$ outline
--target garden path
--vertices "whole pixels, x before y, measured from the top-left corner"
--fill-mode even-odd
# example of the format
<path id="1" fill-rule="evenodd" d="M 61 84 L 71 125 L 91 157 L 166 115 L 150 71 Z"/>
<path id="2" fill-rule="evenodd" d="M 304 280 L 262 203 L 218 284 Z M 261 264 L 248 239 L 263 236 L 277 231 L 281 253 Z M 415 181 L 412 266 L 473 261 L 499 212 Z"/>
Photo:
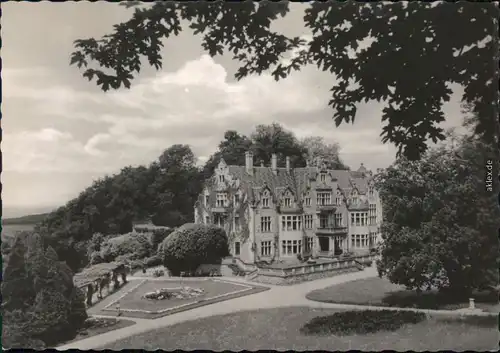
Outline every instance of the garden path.
<path id="1" fill-rule="evenodd" d="M 303 306 L 318 308 L 387 310 L 402 310 L 398 308 L 379 307 L 326 303 L 312 301 L 305 298 L 306 294 L 313 290 L 320 289 L 330 286 L 355 280 L 378 276 L 375 267 L 369 267 L 362 271 L 344 274 L 332 277 L 286 286 L 270 286 L 270 290 L 204 306 L 152 320 L 131 319 L 138 324 L 70 343 L 56 348 L 59 350 L 74 349 L 88 350 L 97 349 L 115 341 L 141 333 L 187 321 L 195 320 L 211 316 L 227 314 L 242 311 L 282 307 Z M 459 315 L 468 314 L 463 312 L 441 310 L 403 309 L 413 311 L 422 311 L 428 313 Z M 242 279 L 236 279 L 240 282 L 253 283 Z M 493 313 L 479 313 L 479 315 L 490 315 Z M 234 281 L 233 277 L 223 279 Z"/>

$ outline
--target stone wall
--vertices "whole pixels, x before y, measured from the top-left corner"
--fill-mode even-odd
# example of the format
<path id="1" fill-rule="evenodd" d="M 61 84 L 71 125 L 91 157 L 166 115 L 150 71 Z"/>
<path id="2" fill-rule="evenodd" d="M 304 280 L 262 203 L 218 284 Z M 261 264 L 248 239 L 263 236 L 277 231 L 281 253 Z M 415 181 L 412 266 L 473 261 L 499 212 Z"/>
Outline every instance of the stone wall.
<path id="1" fill-rule="evenodd" d="M 348 267 L 350 268 L 345 268 L 313 273 L 302 274 L 285 277 L 272 276 L 264 275 L 258 275 L 253 281 L 260 283 L 266 284 L 281 285 L 289 285 L 297 283 L 305 282 L 324 278 L 331 277 L 345 273 L 355 272 L 360 271 L 355 267 Z"/>
<path id="2" fill-rule="evenodd" d="M 328 263 L 310 264 L 304 264 L 287 268 L 277 269 L 279 268 L 259 268 L 256 276 L 253 280 L 260 283 L 279 285 L 286 285 L 335 276 L 340 274 L 359 271 L 360 270 L 358 262 L 361 262 L 369 260 L 375 260 L 374 256 L 360 256 L 351 259 L 337 260 Z"/>

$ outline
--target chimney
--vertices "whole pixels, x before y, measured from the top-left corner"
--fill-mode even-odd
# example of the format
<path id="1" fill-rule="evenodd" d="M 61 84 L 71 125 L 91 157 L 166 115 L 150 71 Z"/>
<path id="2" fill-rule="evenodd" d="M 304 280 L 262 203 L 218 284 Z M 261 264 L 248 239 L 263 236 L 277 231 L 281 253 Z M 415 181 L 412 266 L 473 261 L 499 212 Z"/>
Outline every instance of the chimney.
<path id="1" fill-rule="evenodd" d="M 290 167 L 290 157 L 288 156 L 286 156 L 286 168 L 287 172 L 290 172 L 291 168 Z"/>
<path id="2" fill-rule="evenodd" d="M 273 174 L 277 175 L 277 156 L 274 152 L 271 156 L 271 167 Z"/>
<path id="3" fill-rule="evenodd" d="M 253 174 L 253 156 L 252 152 L 248 151 L 246 152 L 245 153 L 245 168 L 247 173 L 249 174 Z"/>

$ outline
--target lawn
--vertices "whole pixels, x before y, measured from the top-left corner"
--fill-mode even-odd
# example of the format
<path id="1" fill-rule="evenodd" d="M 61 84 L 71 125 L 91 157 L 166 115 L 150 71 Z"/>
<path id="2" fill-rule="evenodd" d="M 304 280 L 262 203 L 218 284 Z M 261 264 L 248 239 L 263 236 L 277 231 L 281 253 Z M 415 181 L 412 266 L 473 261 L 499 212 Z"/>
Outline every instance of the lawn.
<path id="1" fill-rule="evenodd" d="M 394 332 L 379 332 L 365 335 L 335 336 L 308 336 L 301 333 L 300 329 L 313 318 L 331 314 L 339 310 L 294 307 L 244 312 L 206 318 L 183 323 L 132 336 L 101 348 L 116 350 L 126 349 L 161 350 L 211 350 L 216 351 L 229 350 L 233 351 L 248 350 L 322 350 L 326 351 L 345 350 L 354 350 L 375 351 L 388 350 L 405 351 L 409 350 L 422 351 L 428 350 L 432 351 L 443 350 L 462 351 L 466 350 L 481 351 L 489 351 L 498 349 L 498 328 L 490 323 L 486 328 L 473 323 L 452 318 L 432 317 L 417 324 L 406 325 Z"/>
<path id="2" fill-rule="evenodd" d="M 59 343 L 58 346 L 67 344 L 83 339 L 93 336 L 105 333 L 110 331 L 119 329 L 130 326 L 135 324 L 135 322 L 130 320 L 124 320 L 112 318 L 90 318 L 86 320 L 83 328 L 79 331 L 75 337 L 71 340 Z"/>
<path id="3" fill-rule="evenodd" d="M 210 279 L 204 280 L 184 280 L 175 279 L 171 280 L 148 280 L 128 293 L 119 300 L 120 310 L 123 316 L 146 318 L 151 319 L 205 305 L 246 295 L 258 293 L 269 288 L 258 286 L 241 284 L 219 280 Z M 163 288 L 177 288 L 185 286 L 202 289 L 203 293 L 199 296 L 191 298 L 181 299 L 173 298 L 162 300 L 149 300 L 143 298 L 144 294 Z M 103 309 L 101 314 L 117 313 L 117 309 L 115 303 L 110 303 L 109 307 Z"/>
<path id="4" fill-rule="evenodd" d="M 437 291 L 426 292 L 419 296 L 413 291 L 406 290 L 404 286 L 392 284 L 388 279 L 377 277 L 353 281 L 310 292 L 306 297 L 311 300 L 323 302 L 380 306 L 407 307 L 416 307 L 428 309 L 444 309 L 453 310 L 463 308 L 467 308 L 469 305 L 468 301 L 454 302 L 439 295 Z M 498 302 L 498 295 L 487 293 L 476 293 L 475 296 L 476 307 L 490 312 L 498 312 L 500 309 Z"/>

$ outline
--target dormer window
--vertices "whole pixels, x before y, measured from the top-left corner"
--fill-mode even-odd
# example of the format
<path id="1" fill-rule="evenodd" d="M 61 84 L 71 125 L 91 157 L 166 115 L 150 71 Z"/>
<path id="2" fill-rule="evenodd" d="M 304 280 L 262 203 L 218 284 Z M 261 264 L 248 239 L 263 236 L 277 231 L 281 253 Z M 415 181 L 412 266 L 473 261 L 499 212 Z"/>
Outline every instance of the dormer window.
<path id="1" fill-rule="evenodd" d="M 225 176 L 223 175 L 219 175 L 219 182 L 222 183 L 225 181 Z"/>
<path id="2" fill-rule="evenodd" d="M 328 192 L 318 192 L 317 195 L 317 204 L 321 206 L 331 205 L 331 194 Z"/>
<path id="3" fill-rule="evenodd" d="M 321 173 L 320 176 L 320 181 L 322 182 L 326 182 L 326 175 L 325 173 Z"/>
<path id="4" fill-rule="evenodd" d="M 218 207 L 226 207 L 227 205 L 227 194 L 225 193 L 219 193 L 217 194 L 216 205 Z"/>
<path id="5" fill-rule="evenodd" d="M 210 201 L 209 195 L 205 195 L 205 206 L 208 206 L 210 202 L 209 199 Z"/>
<path id="6" fill-rule="evenodd" d="M 233 202 L 235 206 L 238 206 L 239 204 L 240 199 L 239 194 L 235 194 L 233 197 Z"/>
<path id="7" fill-rule="evenodd" d="M 304 200 L 305 207 L 306 206 L 311 206 L 311 199 L 310 197 L 306 197 Z"/>
<path id="8" fill-rule="evenodd" d="M 336 199 L 336 205 L 341 205 L 342 203 L 342 195 L 339 190 L 338 192 L 337 190 Z"/>
<path id="9" fill-rule="evenodd" d="M 290 207 L 291 205 L 291 199 L 290 197 L 286 197 L 285 199 L 284 197 L 284 206 L 286 207 Z"/>
<path id="10" fill-rule="evenodd" d="M 269 199 L 266 195 L 265 197 L 263 197 L 261 201 L 262 205 L 262 207 L 269 207 Z"/>

